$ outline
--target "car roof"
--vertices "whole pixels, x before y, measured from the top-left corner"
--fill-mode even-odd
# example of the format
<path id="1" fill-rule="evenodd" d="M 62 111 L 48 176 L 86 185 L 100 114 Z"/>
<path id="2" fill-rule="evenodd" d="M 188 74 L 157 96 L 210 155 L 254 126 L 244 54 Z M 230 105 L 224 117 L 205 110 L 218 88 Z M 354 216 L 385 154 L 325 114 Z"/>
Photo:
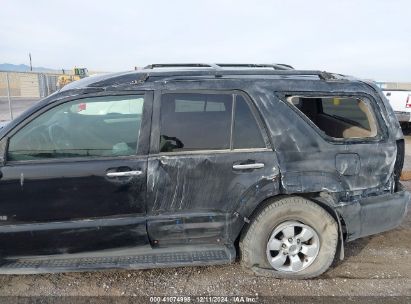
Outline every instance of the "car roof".
<path id="1" fill-rule="evenodd" d="M 306 79 L 323 81 L 336 80 L 348 80 L 354 78 L 339 74 L 316 70 L 298 70 L 287 64 L 214 64 L 192 63 L 184 64 L 178 63 L 176 64 L 152 64 L 147 66 L 142 69 L 132 71 L 91 76 L 71 83 L 63 87 L 59 92 L 76 89 L 109 87 L 110 86 L 134 85 L 157 80 L 182 80 L 228 78 L 234 78 L 251 79 L 255 78 L 264 79 L 281 79 L 285 78 L 290 79 Z"/>

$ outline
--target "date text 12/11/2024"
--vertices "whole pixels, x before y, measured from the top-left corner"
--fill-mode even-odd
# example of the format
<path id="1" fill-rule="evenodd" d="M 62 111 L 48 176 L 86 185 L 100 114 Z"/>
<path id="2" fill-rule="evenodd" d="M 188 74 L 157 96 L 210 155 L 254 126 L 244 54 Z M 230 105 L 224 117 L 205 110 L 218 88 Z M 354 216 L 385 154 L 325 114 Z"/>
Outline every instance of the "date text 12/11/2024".
<path id="1" fill-rule="evenodd" d="M 258 303 L 258 297 L 240 296 L 154 296 L 149 298 L 149 302 L 154 303 Z"/>

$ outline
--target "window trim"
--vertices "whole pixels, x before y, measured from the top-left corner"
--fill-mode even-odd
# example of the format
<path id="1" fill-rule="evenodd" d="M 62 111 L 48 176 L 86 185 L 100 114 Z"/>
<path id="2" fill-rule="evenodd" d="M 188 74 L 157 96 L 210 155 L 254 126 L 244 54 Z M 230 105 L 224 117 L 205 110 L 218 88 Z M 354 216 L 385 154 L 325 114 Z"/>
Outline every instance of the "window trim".
<path id="1" fill-rule="evenodd" d="M 217 153 L 247 152 L 266 151 L 273 151 L 272 145 L 267 134 L 267 130 L 262 120 L 254 103 L 248 94 L 240 90 L 226 90 L 204 89 L 165 89 L 161 90 L 155 91 L 154 96 L 154 100 L 151 138 L 149 155 L 153 156 L 157 155 L 161 156 L 176 155 L 188 155 L 192 154 L 196 155 L 200 154 Z M 162 96 L 166 94 L 221 94 L 232 95 L 231 119 L 230 138 L 230 149 L 210 149 L 187 151 L 164 152 L 160 152 L 161 112 L 161 104 Z M 265 145 L 265 148 L 261 148 L 233 149 L 233 138 L 236 97 L 238 95 L 242 96 L 246 102 L 256 122 Z"/>
<path id="2" fill-rule="evenodd" d="M 234 132 L 235 122 L 236 104 L 237 104 L 236 99 L 237 94 L 231 94 L 232 98 L 231 116 L 230 129 L 230 140 L 229 149 L 231 152 L 234 148 Z"/>
<path id="3" fill-rule="evenodd" d="M 92 93 L 87 93 L 63 98 L 52 101 L 32 113 L 7 133 L 2 139 L 7 141 L 7 145 L 5 153 L 5 165 L 24 164 L 35 164 L 69 162 L 96 161 L 114 160 L 117 159 L 138 159 L 147 156 L 148 152 L 151 127 L 151 122 L 153 98 L 153 90 L 131 90 L 129 91 L 106 92 Z M 9 141 L 14 135 L 31 122 L 44 113 L 58 106 L 72 101 L 81 100 L 87 98 L 114 96 L 135 96 L 138 95 L 142 95 L 144 99 L 142 118 L 139 135 L 137 139 L 137 150 L 134 154 L 126 156 L 125 155 L 113 156 L 91 156 L 69 157 L 26 160 L 8 160 Z"/>
<path id="4" fill-rule="evenodd" d="M 388 131 L 386 125 L 382 122 L 384 121 L 381 113 L 380 107 L 374 96 L 363 92 L 340 92 L 332 91 L 334 92 L 314 91 L 275 91 L 274 93 L 278 99 L 289 107 L 298 115 L 326 141 L 332 144 L 357 144 L 375 142 L 383 142 L 388 136 Z M 287 98 L 292 96 L 321 97 L 340 97 L 363 98 L 367 98 L 375 119 L 377 133 L 375 137 L 353 138 L 337 138 L 329 136 L 323 131 L 302 112 L 294 105 L 287 101 Z"/>

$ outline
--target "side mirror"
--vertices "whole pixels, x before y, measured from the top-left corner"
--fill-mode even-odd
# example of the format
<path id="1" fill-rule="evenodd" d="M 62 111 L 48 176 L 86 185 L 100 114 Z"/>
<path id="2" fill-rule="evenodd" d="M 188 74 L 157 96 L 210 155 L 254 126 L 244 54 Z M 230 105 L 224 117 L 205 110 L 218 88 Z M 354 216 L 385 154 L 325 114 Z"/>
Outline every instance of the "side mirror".
<path id="1" fill-rule="evenodd" d="M 0 166 L 3 167 L 5 165 L 7 156 L 7 151 L 10 137 L 6 137 L 2 139 L 0 143 Z"/>

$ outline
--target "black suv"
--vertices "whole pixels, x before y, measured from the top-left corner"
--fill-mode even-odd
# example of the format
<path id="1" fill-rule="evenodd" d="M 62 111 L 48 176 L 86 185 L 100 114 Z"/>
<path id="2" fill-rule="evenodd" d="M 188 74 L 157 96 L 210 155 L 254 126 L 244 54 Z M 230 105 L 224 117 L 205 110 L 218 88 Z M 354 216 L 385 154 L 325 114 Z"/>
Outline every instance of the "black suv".
<path id="1" fill-rule="evenodd" d="M 399 182 L 404 156 L 404 142 L 401 130 L 389 103 L 374 84 L 341 75 L 317 71 L 294 70 L 285 65 L 177 64 L 173 65 L 152 65 L 138 71 L 86 78 L 68 85 L 35 105 L 0 131 L 0 273 L 29 273 L 89 270 L 107 268 L 140 268 L 231 263 L 238 254 L 243 265 L 257 274 L 291 278 L 306 278 L 318 276 L 330 266 L 336 254 L 342 259 L 344 242 L 391 229 L 399 225 L 405 214 L 410 197 Z"/>

